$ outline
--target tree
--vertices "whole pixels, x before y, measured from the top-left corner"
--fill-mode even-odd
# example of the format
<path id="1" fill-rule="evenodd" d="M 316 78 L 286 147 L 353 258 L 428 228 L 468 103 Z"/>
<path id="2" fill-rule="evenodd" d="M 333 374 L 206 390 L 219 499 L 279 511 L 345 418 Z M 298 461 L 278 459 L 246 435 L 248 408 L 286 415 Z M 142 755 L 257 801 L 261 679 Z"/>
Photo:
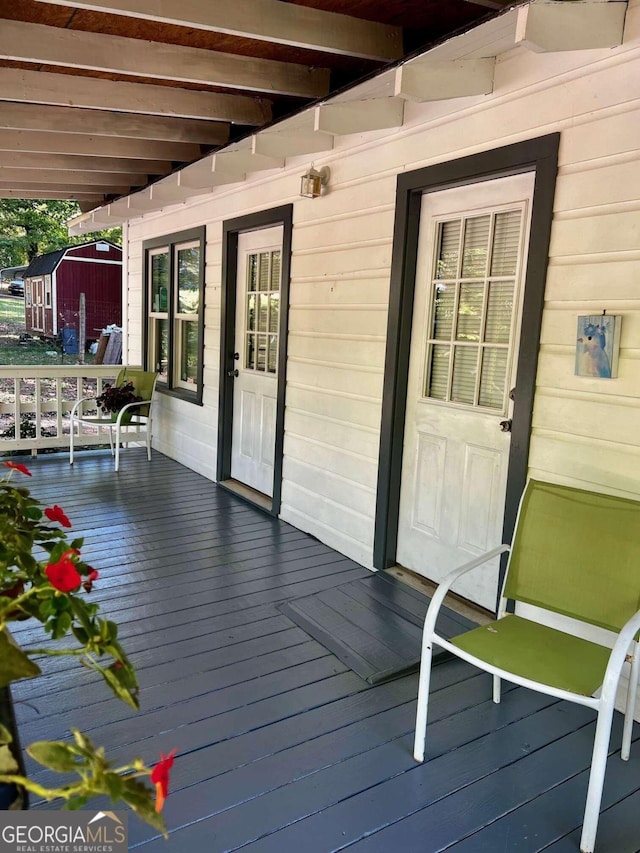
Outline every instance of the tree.
<path id="1" fill-rule="evenodd" d="M 66 221 L 80 213 L 77 203 L 73 201 L 57 201 L 10 199 L 0 199 L 0 268 L 27 264 L 38 255 L 61 248 L 95 239 L 105 239 L 121 245 L 121 228 L 114 228 L 80 237 L 72 237 L 68 234 Z"/>

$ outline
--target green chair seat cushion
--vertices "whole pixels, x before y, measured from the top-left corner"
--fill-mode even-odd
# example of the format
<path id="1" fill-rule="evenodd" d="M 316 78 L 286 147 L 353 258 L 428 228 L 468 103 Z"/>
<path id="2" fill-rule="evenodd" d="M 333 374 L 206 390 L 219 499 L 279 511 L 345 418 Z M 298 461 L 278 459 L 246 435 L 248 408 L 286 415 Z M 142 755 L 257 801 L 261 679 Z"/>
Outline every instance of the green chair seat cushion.
<path id="1" fill-rule="evenodd" d="M 611 650 L 592 642 L 514 615 L 508 615 L 501 619 L 472 630 L 451 640 L 452 644 L 482 661 L 512 674 L 559 689 L 590 697 L 601 686 Z"/>

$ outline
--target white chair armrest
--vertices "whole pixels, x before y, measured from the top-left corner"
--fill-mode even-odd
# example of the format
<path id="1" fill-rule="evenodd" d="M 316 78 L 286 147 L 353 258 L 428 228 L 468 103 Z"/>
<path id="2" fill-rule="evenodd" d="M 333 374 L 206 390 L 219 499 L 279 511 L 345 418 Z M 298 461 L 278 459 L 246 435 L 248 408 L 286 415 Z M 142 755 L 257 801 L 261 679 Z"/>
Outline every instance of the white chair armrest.
<path id="1" fill-rule="evenodd" d="M 619 633 L 611 652 L 602 687 L 601 698 L 606 701 L 615 697 L 621 670 L 630 646 L 635 637 L 640 631 L 640 611 L 638 611 L 628 621 Z"/>
<path id="2" fill-rule="evenodd" d="M 86 401 L 94 401 L 97 399 L 91 396 L 87 396 L 76 401 L 70 413 L 70 417 L 72 418 L 76 417 L 76 413 L 82 404 Z"/>
<path id="3" fill-rule="evenodd" d="M 142 400 L 134 402 L 125 405 L 119 410 L 118 415 L 116 422 L 119 425 L 121 422 L 123 415 L 129 410 L 135 407 L 139 407 L 151 404 L 152 400 Z"/>
<path id="4" fill-rule="evenodd" d="M 511 546 L 507 544 L 503 544 L 487 552 L 458 567 L 445 576 L 443 580 L 438 586 L 433 596 L 426 614 L 424 626 L 424 631 L 433 633 L 435 629 L 435 625 L 439 611 L 445 598 L 451 587 L 460 577 L 503 553 L 509 552 Z"/>

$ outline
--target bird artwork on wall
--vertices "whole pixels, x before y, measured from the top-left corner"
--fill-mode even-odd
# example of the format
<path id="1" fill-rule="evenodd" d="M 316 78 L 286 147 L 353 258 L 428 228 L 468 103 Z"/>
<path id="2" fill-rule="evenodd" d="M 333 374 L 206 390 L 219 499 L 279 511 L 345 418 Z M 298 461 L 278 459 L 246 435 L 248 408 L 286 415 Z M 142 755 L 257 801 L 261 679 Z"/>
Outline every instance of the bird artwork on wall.
<path id="1" fill-rule="evenodd" d="M 615 378 L 617 374 L 621 320 L 621 315 L 607 315 L 605 310 L 602 315 L 578 316 L 575 365 L 575 374 L 582 377 Z"/>

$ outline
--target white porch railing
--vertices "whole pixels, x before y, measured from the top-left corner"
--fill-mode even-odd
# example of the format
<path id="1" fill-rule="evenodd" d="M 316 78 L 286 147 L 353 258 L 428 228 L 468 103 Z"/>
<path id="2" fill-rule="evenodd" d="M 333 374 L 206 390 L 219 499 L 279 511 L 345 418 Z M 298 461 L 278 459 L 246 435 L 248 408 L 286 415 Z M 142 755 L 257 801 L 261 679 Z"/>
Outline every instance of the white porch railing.
<path id="1" fill-rule="evenodd" d="M 22 365 L 18 366 L 0 366 L 0 453 L 29 450 L 35 455 L 40 448 L 66 448 L 69 444 L 69 414 L 76 400 L 88 396 L 95 397 L 99 395 L 105 382 L 112 382 L 121 368 L 117 365 L 88 366 L 84 365 L 53 366 L 49 365 Z M 78 447 L 109 443 L 106 430 L 84 427 Z M 96 410 L 96 406 L 86 402 L 85 414 Z"/>

